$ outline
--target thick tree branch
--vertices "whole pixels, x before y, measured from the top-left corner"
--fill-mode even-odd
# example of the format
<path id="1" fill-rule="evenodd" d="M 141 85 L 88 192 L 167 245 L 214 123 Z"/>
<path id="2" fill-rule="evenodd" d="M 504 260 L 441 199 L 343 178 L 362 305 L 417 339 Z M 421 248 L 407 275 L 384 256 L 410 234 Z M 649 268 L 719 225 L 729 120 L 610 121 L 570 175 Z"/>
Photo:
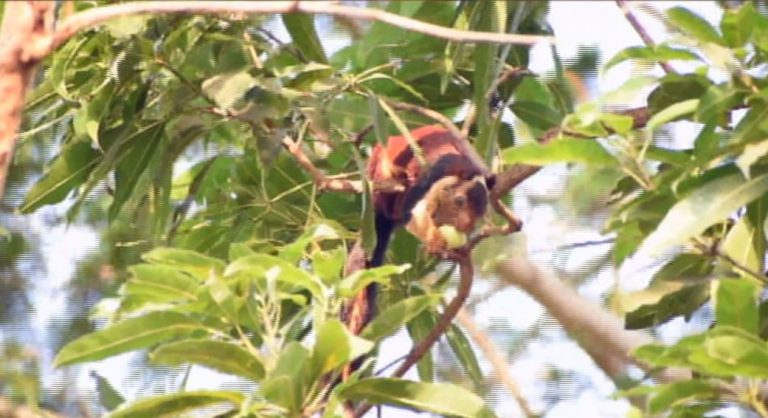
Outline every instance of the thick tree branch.
<path id="1" fill-rule="evenodd" d="M 496 271 L 499 276 L 508 283 L 520 287 L 545 307 L 548 311 L 579 344 L 603 371 L 614 380 L 624 379 L 627 365 L 634 364 L 646 371 L 651 371 L 650 367 L 636 360 L 631 353 L 639 346 L 654 342 L 650 336 L 642 333 L 625 330 L 620 320 L 599 306 L 585 299 L 571 288 L 555 277 L 544 272 L 527 260 L 518 257 L 507 259 L 497 265 Z M 661 382 L 670 382 L 689 379 L 691 375 L 689 370 L 668 368 L 654 377 Z"/>
<path id="2" fill-rule="evenodd" d="M 462 308 L 459 312 L 456 317 L 457 322 L 464 328 L 467 333 L 478 346 L 487 360 L 490 362 L 498 378 L 504 385 L 512 396 L 516 401 L 525 417 L 536 417 L 537 415 L 531 409 L 526 399 L 523 395 L 520 387 L 508 370 L 509 366 L 506 360 L 486 332 L 482 331 L 477 325 L 468 312 Z"/>

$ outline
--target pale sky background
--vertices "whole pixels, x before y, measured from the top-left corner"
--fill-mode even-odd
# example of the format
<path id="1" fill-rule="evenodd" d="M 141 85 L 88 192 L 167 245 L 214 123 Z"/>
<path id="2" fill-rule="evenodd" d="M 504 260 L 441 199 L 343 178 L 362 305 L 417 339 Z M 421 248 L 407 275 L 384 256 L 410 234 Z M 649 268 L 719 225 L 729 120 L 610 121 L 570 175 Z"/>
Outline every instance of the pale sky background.
<path id="1" fill-rule="evenodd" d="M 546 361 L 587 376 L 593 387 L 580 392 L 575 398 L 562 402 L 547 414 L 547 418 L 598 417 L 625 417 L 628 411 L 627 401 L 610 399 L 616 388 L 573 341 L 563 337 L 557 325 L 553 323 L 547 334 L 555 337 L 533 343 L 522 355 L 511 362 L 511 374 L 518 382 L 535 411 L 542 405 L 537 400 L 543 394 L 542 375 L 547 372 Z M 73 271 L 74 262 L 99 245 L 98 236 L 89 229 L 77 226 L 51 228 L 42 223 L 45 213 L 63 213 L 70 203 L 65 203 L 41 210 L 40 216 L 32 216 L 32 227 L 40 231 L 44 242 L 42 251 L 47 257 L 47 280 L 37 280 L 31 302 L 37 309 L 34 313 L 35 338 L 41 347 L 47 339 L 47 329 L 53 317 L 63 311 L 68 302 L 64 288 Z M 622 49 L 642 42 L 613 1 L 552 1 L 549 18 L 557 37 L 558 50 L 563 58 L 574 57 L 579 45 L 595 45 L 600 49 L 603 63 Z M 564 224 L 561 216 L 549 207 L 531 208 L 525 196 L 556 194 L 564 188 L 563 167 L 551 167 L 526 182 L 517 191 L 515 211 L 523 217 L 526 230 L 537 232 L 526 236 L 532 257 L 542 265 L 550 264 L 552 253 L 546 251 L 559 245 L 602 238 L 595 229 Z M 478 307 L 475 318 L 481 327 L 486 327 L 503 312 L 514 310 L 503 316 L 514 330 L 525 330 L 544 313 L 539 304 L 518 289 L 506 289 Z M 130 382 L 127 363 L 134 354 L 127 354 L 100 362 L 88 364 L 79 369 L 78 389 L 86 396 L 95 396 L 94 381 L 87 375 L 90 369 L 106 377 L 129 398 L 135 397 L 136 385 L 124 385 Z M 648 259 L 634 260 L 628 262 L 620 272 L 622 284 L 635 289 L 643 288 L 650 276 L 646 268 L 654 262 Z M 653 1 L 652 6 L 662 10 L 674 5 L 684 5 L 713 22 L 719 21 L 720 9 L 712 2 L 675 1 L 669 2 Z M 623 63 L 601 77 L 594 93 L 611 91 L 629 78 L 630 63 Z M 583 295 L 599 303 L 604 292 L 614 284 L 613 272 L 607 271 L 580 289 Z M 406 334 L 400 333 L 383 343 L 380 365 L 404 354 L 410 342 Z M 552 71 L 553 65 L 548 45 L 538 45 L 533 48 L 531 70 L 537 73 Z M 189 390 L 207 388 L 220 377 L 216 374 L 200 367 L 193 367 L 188 386 Z M 575 267 L 587 263 L 610 248 L 603 246 L 574 251 L 566 263 Z M 655 40 L 659 41 L 665 38 L 662 25 L 641 12 L 635 12 Z M 520 416 L 515 402 L 505 395 L 495 407 L 496 412 L 505 418 Z M 427 415 L 400 410 L 386 409 L 383 417 L 410 417 Z M 683 328 L 679 322 L 669 325 L 667 342 L 679 338 Z M 49 371 L 53 353 L 43 353 L 43 368 Z M 43 380 L 46 385 L 57 385 L 56 378 Z M 483 281 L 476 281 L 477 291 L 488 285 Z M 481 361 L 484 371 L 490 372 L 487 362 Z"/>

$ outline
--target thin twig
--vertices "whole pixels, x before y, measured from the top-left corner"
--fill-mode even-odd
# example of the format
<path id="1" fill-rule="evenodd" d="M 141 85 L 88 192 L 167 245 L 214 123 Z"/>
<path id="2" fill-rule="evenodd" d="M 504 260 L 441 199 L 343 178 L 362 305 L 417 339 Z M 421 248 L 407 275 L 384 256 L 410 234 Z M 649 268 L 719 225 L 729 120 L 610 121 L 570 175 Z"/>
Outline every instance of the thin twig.
<path id="1" fill-rule="evenodd" d="M 303 151 L 300 144 L 296 142 L 288 136 L 285 136 L 282 141 L 283 145 L 294 157 L 299 165 L 310 175 L 317 186 L 324 190 L 340 192 L 363 193 L 363 186 L 361 181 L 343 179 L 336 176 L 328 176 L 321 170 L 316 167 Z M 391 182 L 377 182 L 373 184 L 373 188 L 378 190 L 395 192 L 403 190 L 404 186 Z"/>
<path id="2" fill-rule="evenodd" d="M 409 30 L 456 42 L 482 42 L 504 44 L 519 44 L 530 45 L 543 41 L 553 43 L 553 37 L 545 36 L 468 31 L 445 27 L 401 16 L 378 9 L 353 7 L 324 1 L 279 1 L 263 2 L 241 1 L 222 1 L 218 2 L 202 1 L 168 2 L 140 1 L 135 2 L 97 7 L 80 12 L 65 19 L 55 31 L 50 39 L 49 49 L 44 55 L 57 48 L 78 32 L 117 17 L 154 13 L 261 13 L 265 14 L 296 13 L 325 14 L 357 19 L 378 21 Z"/>
<path id="3" fill-rule="evenodd" d="M 648 33 L 633 13 L 627 1 L 623 0 L 615 0 L 616 4 L 620 7 L 625 17 L 641 38 L 646 45 L 651 48 L 655 48 L 655 43 Z M 668 74 L 671 73 L 675 73 L 674 69 L 665 61 L 659 61 L 658 63 L 663 70 Z"/>
<path id="4" fill-rule="evenodd" d="M 694 245 L 706 255 L 714 256 L 723 260 L 734 266 L 737 269 L 755 278 L 764 284 L 768 284 L 768 277 L 760 272 L 756 271 L 740 262 L 728 254 L 724 252 L 716 246 L 710 246 L 698 239 L 693 239 Z"/>
<path id="5" fill-rule="evenodd" d="M 464 251 L 460 254 L 457 254 L 456 259 L 460 269 L 460 277 L 456 295 L 446 307 L 443 313 L 436 324 L 425 338 L 412 348 L 402 364 L 396 370 L 392 375 L 394 377 L 401 377 L 428 352 L 434 344 L 446 331 L 461 308 L 468 297 L 471 290 L 474 273 L 474 270 L 469 251 Z M 372 406 L 368 404 L 362 404 L 355 412 L 354 417 L 362 417 Z"/>
<path id="6" fill-rule="evenodd" d="M 509 372 L 509 366 L 505 358 L 501 354 L 496 346 L 486 332 L 480 330 L 475 322 L 466 310 L 461 308 L 456 317 L 456 321 L 464 328 L 467 333 L 475 342 L 491 364 L 495 372 L 504 385 L 518 404 L 523 414 L 527 417 L 535 417 L 537 416 L 531 409 L 518 384 Z"/>

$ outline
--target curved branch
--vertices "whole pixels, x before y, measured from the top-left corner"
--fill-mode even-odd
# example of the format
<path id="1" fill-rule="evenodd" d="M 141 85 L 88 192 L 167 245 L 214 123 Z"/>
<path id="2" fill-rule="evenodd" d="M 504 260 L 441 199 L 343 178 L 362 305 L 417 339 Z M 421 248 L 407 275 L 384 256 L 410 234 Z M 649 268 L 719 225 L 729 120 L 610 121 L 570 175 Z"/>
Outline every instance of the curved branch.
<path id="1" fill-rule="evenodd" d="M 505 44 L 520 44 L 531 45 L 541 41 L 553 43 L 553 37 L 545 36 L 466 31 L 441 26 L 401 16 L 381 10 L 360 8 L 319 1 L 271 1 L 263 2 L 241 1 L 222 1 L 218 2 L 202 1 L 169 2 L 157 1 L 141 1 L 93 8 L 76 14 L 64 20 L 54 33 L 51 40 L 50 49 L 55 49 L 79 31 L 99 24 L 116 17 L 153 13 L 296 13 L 325 14 L 349 18 L 380 21 L 401 28 L 456 42 L 481 42 Z"/>
<path id="2" fill-rule="evenodd" d="M 470 293 L 472 285 L 474 273 L 474 269 L 469 251 L 465 251 L 455 256 L 460 269 L 460 277 L 456 295 L 446 307 L 443 313 L 436 324 L 425 338 L 412 348 L 401 365 L 396 370 L 391 377 L 401 377 L 428 352 L 434 344 L 446 331 L 464 304 Z M 364 403 L 355 412 L 354 417 L 362 417 L 372 406 Z"/>

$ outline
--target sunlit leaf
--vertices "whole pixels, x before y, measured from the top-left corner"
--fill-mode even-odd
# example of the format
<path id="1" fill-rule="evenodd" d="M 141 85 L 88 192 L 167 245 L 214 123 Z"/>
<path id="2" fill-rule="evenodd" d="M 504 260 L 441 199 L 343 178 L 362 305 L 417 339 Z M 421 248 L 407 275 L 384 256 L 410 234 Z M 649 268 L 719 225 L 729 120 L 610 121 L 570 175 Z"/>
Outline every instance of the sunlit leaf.
<path id="1" fill-rule="evenodd" d="M 245 397 L 240 392 L 222 391 L 190 391 L 188 392 L 179 392 L 172 394 L 152 397 L 140 400 L 113 412 L 106 417 L 111 418 L 153 418 L 167 416 L 182 416 L 184 412 L 217 404 L 226 403 L 237 407 L 244 401 Z"/>
<path id="2" fill-rule="evenodd" d="M 656 229 L 643 243 L 640 251 L 646 251 L 650 254 L 658 254 L 673 246 L 682 244 L 702 232 L 708 227 L 724 219 L 737 209 L 759 197 L 768 190 L 768 174 L 764 174 L 746 181 L 740 173 L 722 176 L 706 183 L 678 201 L 670 210 Z"/>
<path id="3" fill-rule="evenodd" d="M 709 42 L 719 44 L 724 44 L 723 39 L 713 26 L 703 18 L 686 8 L 682 7 L 674 7 L 667 10 L 666 14 L 668 19 L 671 24 L 682 32 L 702 42 Z"/>
<path id="4" fill-rule="evenodd" d="M 376 405 L 381 404 L 412 408 L 417 410 L 452 416 L 472 418 L 491 417 L 495 416 L 485 405 L 482 399 L 476 395 L 455 385 L 417 382 L 399 379 L 387 378 L 371 378 L 362 380 L 343 389 L 339 394 L 342 398 L 354 401 L 364 401 Z"/>
<path id="5" fill-rule="evenodd" d="M 562 138 L 545 145 L 536 143 L 532 144 L 525 144 L 509 148 L 502 152 L 503 161 L 507 164 L 523 163 L 535 165 L 544 165 L 563 162 L 576 162 L 600 166 L 613 166 L 617 164 L 617 160 L 596 141 L 572 138 Z"/>
<path id="6" fill-rule="evenodd" d="M 54 361 L 55 367 L 107 358 L 121 353 L 151 346 L 176 337 L 187 335 L 195 331 L 204 329 L 200 323 L 184 315 L 173 312 L 151 312 L 142 316 L 125 320 L 98 331 L 83 336 L 65 345 L 59 352 Z"/>
<path id="7" fill-rule="evenodd" d="M 715 282 L 717 290 L 714 297 L 715 305 L 715 313 L 718 325 L 726 325 L 740 328 L 751 333 L 756 333 L 758 329 L 758 293 L 760 289 L 756 283 L 750 280 L 744 279 L 722 279 Z"/>
<path id="8" fill-rule="evenodd" d="M 264 377 L 264 367 L 261 360 L 249 351 L 237 345 L 222 341 L 198 339 L 194 339 L 162 344 L 150 354 L 150 359 L 155 363 L 175 366 L 187 363 L 195 364 L 211 368 L 221 372 L 245 377 L 254 381 L 258 381 Z"/>

